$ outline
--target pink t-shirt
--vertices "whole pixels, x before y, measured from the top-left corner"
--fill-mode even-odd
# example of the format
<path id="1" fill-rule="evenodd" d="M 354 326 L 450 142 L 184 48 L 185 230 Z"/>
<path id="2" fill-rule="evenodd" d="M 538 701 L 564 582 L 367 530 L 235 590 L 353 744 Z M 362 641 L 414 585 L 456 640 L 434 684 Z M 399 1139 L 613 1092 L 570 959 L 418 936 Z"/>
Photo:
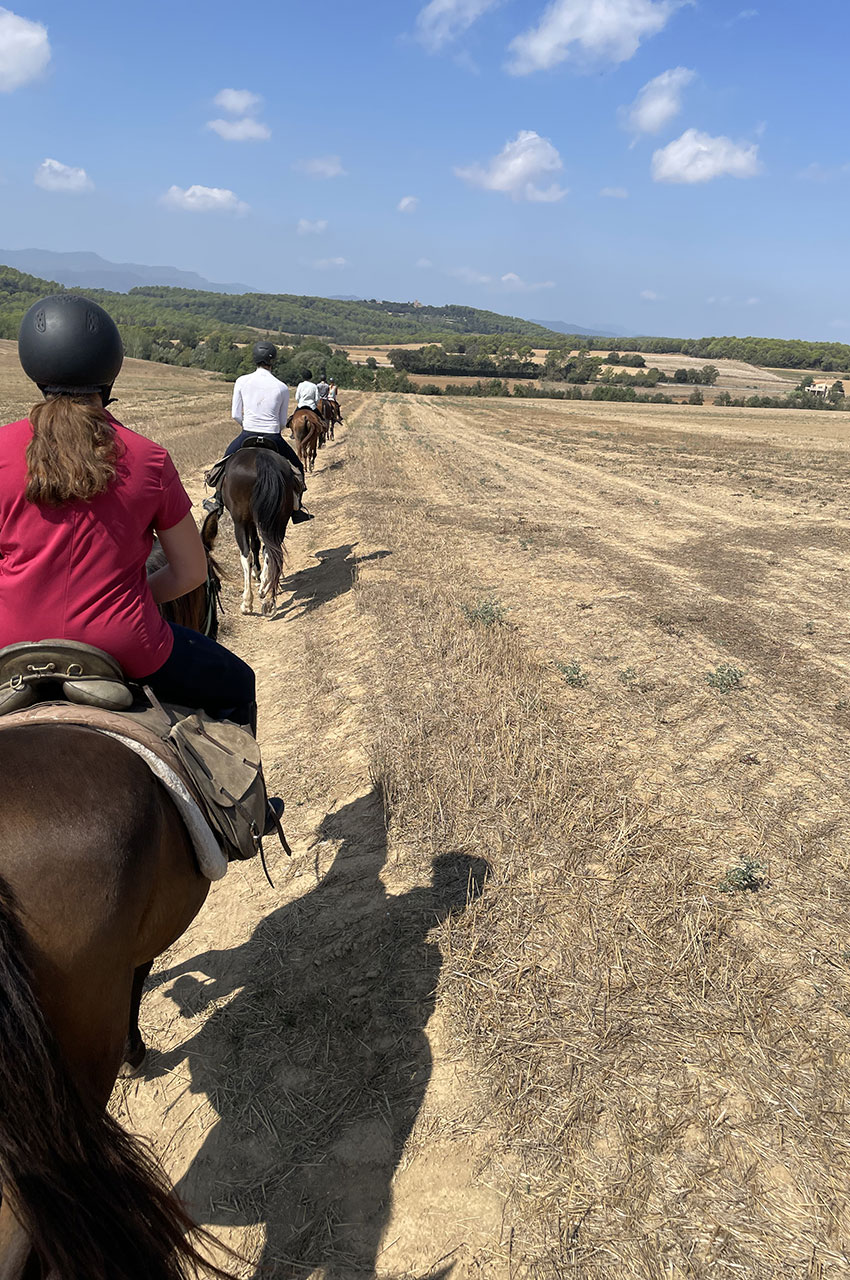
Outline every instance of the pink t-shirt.
<path id="1" fill-rule="evenodd" d="M 160 615 L 147 584 L 145 566 L 155 530 L 167 530 L 180 522 L 192 507 L 167 450 L 124 427 L 109 415 L 121 445 L 116 475 L 107 491 L 89 502 L 73 501 L 54 508 L 30 503 L 24 497 L 27 473 L 25 452 L 33 431 L 28 419 L 0 427 L 0 647 L 19 642 L 63 638 L 93 645 L 115 656 L 128 676 L 136 678 L 155 673 L 169 657 L 173 644 L 172 632 Z"/>

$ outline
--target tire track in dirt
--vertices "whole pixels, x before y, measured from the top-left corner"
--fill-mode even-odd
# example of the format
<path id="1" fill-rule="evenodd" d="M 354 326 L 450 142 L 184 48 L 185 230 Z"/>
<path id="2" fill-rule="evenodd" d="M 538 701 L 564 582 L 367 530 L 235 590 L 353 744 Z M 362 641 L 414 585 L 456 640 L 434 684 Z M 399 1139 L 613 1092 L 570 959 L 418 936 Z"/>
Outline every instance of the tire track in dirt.
<path id="1" fill-rule="evenodd" d="M 620 743 L 625 766 L 644 775 L 638 786 L 693 787 L 695 801 L 714 813 L 771 812 L 794 795 L 804 824 L 816 821 L 824 794 L 839 800 L 850 763 L 842 698 L 847 692 L 846 644 L 839 602 L 848 544 L 846 523 L 838 520 L 793 524 L 790 505 L 767 513 L 730 495 L 731 509 L 665 493 L 663 517 L 653 516 L 653 483 L 621 483 L 602 458 L 599 466 L 541 453 L 503 437 L 499 425 L 516 417 L 515 405 L 474 411 L 425 399 L 384 406 L 379 416 L 388 455 L 401 474 L 392 491 L 416 494 L 452 555 L 452 579 L 469 594 L 497 596 L 543 659 L 580 660 L 592 677 L 594 698 L 586 723 L 576 694 L 578 722 Z M 724 699 L 705 686 L 705 675 L 723 662 L 746 672 L 745 688 Z M 713 437 L 726 452 L 738 447 L 735 434 Z M 809 617 L 817 617 L 818 645 L 806 638 Z M 783 540 L 787 545 L 780 564 L 776 553 Z M 742 769 L 741 758 L 761 761 Z M 636 699 L 628 690 L 647 688 Z"/>

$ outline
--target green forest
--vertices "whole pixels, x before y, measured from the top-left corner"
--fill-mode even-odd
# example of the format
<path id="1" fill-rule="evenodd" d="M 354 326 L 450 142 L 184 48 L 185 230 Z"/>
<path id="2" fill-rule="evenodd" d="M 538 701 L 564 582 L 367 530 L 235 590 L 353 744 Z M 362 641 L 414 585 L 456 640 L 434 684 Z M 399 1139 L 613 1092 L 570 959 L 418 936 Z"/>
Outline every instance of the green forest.
<path id="1" fill-rule="evenodd" d="M 593 385 L 594 398 L 632 398 L 636 388 L 654 389 L 664 382 L 695 384 L 694 403 L 701 387 L 713 385 L 718 371 L 711 364 L 666 376 L 629 352 L 681 354 L 706 360 L 735 359 L 765 367 L 830 371 L 850 369 L 850 346 L 841 343 L 735 337 L 619 339 L 606 360 L 594 354 L 599 340 L 559 334 L 526 321 L 464 306 L 428 307 L 408 302 L 356 302 L 291 295 L 252 294 L 230 295 L 166 287 L 143 287 L 126 294 L 85 290 L 117 319 L 128 356 L 217 372 L 230 381 L 252 368 L 250 349 L 260 329 L 280 345 L 279 376 L 294 384 L 309 370 L 326 375 L 344 388 L 421 392 L 409 379 L 409 373 L 483 378 L 472 392 L 462 383 L 454 394 L 506 394 L 505 378 Z M 14 339 L 26 308 L 45 294 L 63 291 L 63 286 L 0 265 L 0 337 Z M 391 351 L 392 368 L 378 368 L 374 359 L 362 364 L 351 361 L 342 344 L 384 344 L 419 342 L 423 344 L 417 351 Z M 803 384 L 787 397 L 760 399 L 765 407 L 795 407 L 812 402 Z M 566 396 L 572 393 L 528 385 L 512 394 Z M 543 365 L 532 360 L 535 346 L 549 349 Z M 826 407 L 843 407 L 843 395 L 835 393 Z M 604 363 L 621 366 L 618 372 L 601 369 Z"/>

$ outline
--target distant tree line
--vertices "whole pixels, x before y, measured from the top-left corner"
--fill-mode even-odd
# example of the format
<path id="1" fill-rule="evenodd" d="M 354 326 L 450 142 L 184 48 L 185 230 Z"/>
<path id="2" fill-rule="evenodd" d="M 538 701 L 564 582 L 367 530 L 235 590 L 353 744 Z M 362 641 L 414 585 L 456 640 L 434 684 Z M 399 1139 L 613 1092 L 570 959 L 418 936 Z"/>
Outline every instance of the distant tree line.
<path id="1" fill-rule="evenodd" d="M 483 354 L 469 343 L 464 351 L 447 351 L 444 345 L 430 344 L 417 350 L 395 349 L 389 353 L 390 362 L 396 370 L 411 373 L 447 376 L 504 376 L 514 378 L 537 378 L 541 371 L 541 366 L 530 360 L 518 358 L 515 354 L 499 354 L 492 357 Z"/>
<path id="2" fill-rule="evenodd" d="M 705 360 L 731 359 L 768 368 L 810 369 L 829 371 L 850 369 L 850 345 L 842 343 L 768 338 L 724 336 L 693 339 L 681 339 L 660 337 L 638 337 L 618 340 L 618 351 L 643 352 L 651 354 L 679 354 Z M 592 350 L 599 347 L 599 339 L 590 339 L 585 335 L 563 335 L 556 340 L 563 350 Z"/>

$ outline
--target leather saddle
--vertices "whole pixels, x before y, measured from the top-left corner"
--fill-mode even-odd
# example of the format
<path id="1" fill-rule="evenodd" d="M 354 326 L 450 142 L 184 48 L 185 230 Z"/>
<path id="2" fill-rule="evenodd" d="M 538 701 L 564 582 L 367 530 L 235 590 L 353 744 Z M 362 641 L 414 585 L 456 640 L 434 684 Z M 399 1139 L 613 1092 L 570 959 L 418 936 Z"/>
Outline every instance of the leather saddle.
<path id="1" fill-rule="evenodd" d="M 261 448 L 270 449 L 279 454 L 275 442 L 277 435 L 259 433 L 247 438 L 240 447 L 231 457 L 243 449 L 252 448 Z M 205 475 L 205 483 L 209 488 L 218 489 L 223 479 L 225 469 L 229 459 L 227 455 L 216 461 Z"/>
<path id="2" fill-rule="evenodd" d="M 19 643 L 0 649 L 0 716 L 20 710 L 38 701 L 60 700 L 110 711 L 127 710 L 134 702 L 134 695 L 118 662 L 108 654 L 92 646 L 62 639 L 49 639 L 44 641 Z"/>

